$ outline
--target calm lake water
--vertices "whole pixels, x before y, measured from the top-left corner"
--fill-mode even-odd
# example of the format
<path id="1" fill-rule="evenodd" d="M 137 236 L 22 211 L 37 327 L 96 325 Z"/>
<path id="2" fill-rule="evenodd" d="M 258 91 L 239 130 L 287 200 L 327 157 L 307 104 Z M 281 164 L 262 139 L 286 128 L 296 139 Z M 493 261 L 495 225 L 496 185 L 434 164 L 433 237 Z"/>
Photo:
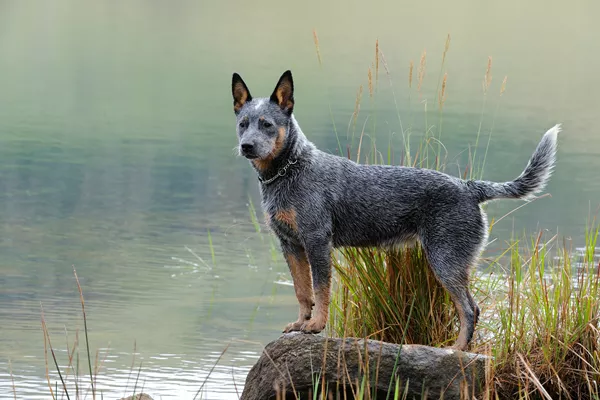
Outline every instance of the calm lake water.
<path id="1" fill-rule="evenodd" d="M 391 138 L 396 162 L 402 157 L 399 114 L 405 129 L 412 126 L 416 143 L 426 126 L 437 132 L 440 121 L 435 97 L 446 35 L 452 37 L 443 72 L 448 72 L 442 139 L 448 151 L 448 172 L 455 174 L 468 163 L 468 147 L 474 145 L 482 110 L 482 82 L 489 56 L 494 57 L 478 152 L 481 156 L 494 125 L 484 177 L 491 180 L 507 180 L 519 174 L 545 130 L 562 121 L 557 170 L 547 189 L 551 195 L 519 209 L 494 227 L 488 252 L 501 250 L 511 235 L 530 235 L 542 228 L 563 238 L 573 247 L 583 245 L 585 221 L 600 205 L 600 138 L 597 121 L 600 101 L 598 2 L 497 1 L 423 2 L 311 2 L 284 4 L 270 0 L 263 2 L 100 2 L 72 1 L 42 2 L 0 1 L 0 398 L 13 398 L 11 367 L 18 399 L 48 399 L 40 305 L 61 363 L 67 364 L 66 348 L 83 328 L 79 296 L 72 269 L 76 268 L 85 294 L 91 349 L 104 359 L 97 384 L 109 400 L 131 392 L 139 370 L 138 387 L 158 398 L 191 399 L 203 385 L 203 398 L 237 398 L 246 374 L 262 349 L 296 314 L 296 302 L 288 271 L 271 236 L 256 231 L 250 217 L 249 201 L 259 204 L 256 178 L 246 160 L 236 157 L 230 81 L 233 70 L 241 73 L 254 95 L 269 95 L 282 71 L 291 67 L 296 81 L 296 116 L 307 136 L 325 151 L 338 152 L 334 123 L 343 148 L 353 140 L 347 134 L 359 85 L 364 85 L 357 132 L 365 126 L 364 148 L 384 151 Z M 394 86 L 380 60 L 375 101 L 369 95 L 367 72 L 373 61 L 377 37 Z M 490 217 L 501 217 L 522 203 L 506 201 L 489 205 Z M 420 95 L 415 89 L 422 50 L 427 49 L 427 68 Z M 409 61 L 415 62 L 412 92 L 408 91 Z M 313 42 L 313 27 L 319 35 L 321 66 Z M 504 94 L 499 96 L 504 76 L 509 76 Z M 209 378 L 208 373 L 227 347 Z"/>

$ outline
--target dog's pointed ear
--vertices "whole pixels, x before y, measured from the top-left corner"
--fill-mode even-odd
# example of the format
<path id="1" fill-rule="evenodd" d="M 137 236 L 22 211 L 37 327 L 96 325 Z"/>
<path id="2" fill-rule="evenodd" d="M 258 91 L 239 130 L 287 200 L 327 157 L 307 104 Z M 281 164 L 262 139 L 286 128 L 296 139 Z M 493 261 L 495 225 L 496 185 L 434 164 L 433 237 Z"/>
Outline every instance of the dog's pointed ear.
<path id="1" fill-rule="evenodd" d="M 290 70 L 286 70 L 280 78 L 270 99 L 272 101 L 279 105 L 281 109 L 289 115 L 291 115 L 293 111 L 294 105 L 294 98 L 293 96 L 294 88 L 292 75 Z"/>
<path id="2" fill-rule="evenodd" d="M 237 115 L 245 103 L 251 101 L 252 99 L 251 95 L 246 85 L 239 74 L 233 72 L 232 81 L 232 90 L 234 109 L 234 111 Z"/>

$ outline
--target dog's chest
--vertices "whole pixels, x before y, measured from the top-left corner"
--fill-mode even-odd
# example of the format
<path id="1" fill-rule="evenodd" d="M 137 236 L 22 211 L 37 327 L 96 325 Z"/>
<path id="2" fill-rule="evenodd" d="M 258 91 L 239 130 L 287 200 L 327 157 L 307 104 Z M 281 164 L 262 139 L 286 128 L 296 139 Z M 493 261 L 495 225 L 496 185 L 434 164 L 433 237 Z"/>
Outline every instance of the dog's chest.
<path id="1" fill-rule="evenodd" d="M 295 207 L 287 202 L 281 202 L 277 203 L 263 199 L 263 207 L 266 223 L 271 230 L 281 239 L 296 242 L 299 240 L 298 229 L 298 215 Z"/>

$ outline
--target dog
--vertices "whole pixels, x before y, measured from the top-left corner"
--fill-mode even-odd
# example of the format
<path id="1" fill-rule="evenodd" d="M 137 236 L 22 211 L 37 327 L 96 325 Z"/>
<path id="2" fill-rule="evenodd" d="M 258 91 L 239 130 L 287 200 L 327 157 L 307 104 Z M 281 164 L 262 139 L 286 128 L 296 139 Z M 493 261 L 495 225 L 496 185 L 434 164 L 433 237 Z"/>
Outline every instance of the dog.
<path id="1" fill-rule="evenodd" d="M 437 279 L 450 294 L 460 320 L 459 336 L 451 348 L 466 350 L 471 342 L 480 311 L 469 291 L 470 272 L 487 242 L 488 223 L 480 204 L 502 198 L 528 200 L 543 189 L 554 168 L 558 134 L 562 128 L 559 123 L 545 133 L 521 175 L 512 181 L 501 183 L 477 180 L 464 180 L 434 170 L 400 166 L 376 165 L 362 165 L 345 158 L 320 151 L 306 138 L 294 116 L 294 83 L 290 70 L 283 73 L 269 98 L 253 98 L 246 84 L 236 72 L 232 77 L 232 90 L 239 154 L 249 160 L 257 173 L 266 221 L 279 240 L 282 252 L 291 273 L 299 306 L 298 319 L 285 327 L 284 332 L 301 331 L 307 333 L 319 333 L 326 327 L 330 300 L 332 267 L 331 250 L 338 247 L 391 246 L 418 240 Z"/>

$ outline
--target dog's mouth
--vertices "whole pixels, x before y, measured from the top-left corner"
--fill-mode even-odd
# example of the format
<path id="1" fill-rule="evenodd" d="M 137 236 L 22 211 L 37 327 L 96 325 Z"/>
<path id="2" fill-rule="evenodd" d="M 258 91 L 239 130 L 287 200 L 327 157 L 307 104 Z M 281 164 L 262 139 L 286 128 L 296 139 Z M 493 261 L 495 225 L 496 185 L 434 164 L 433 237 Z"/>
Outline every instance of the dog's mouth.
<path id="1" fill-rule="evenodd" d="M 247 159 L 251 160 L 259 158 L 259 156 L 253 151 L 247 151 L 241 150 L 239 154 Z"/>
<path id="2" fill-rule="evenodd" d="M 263 157 L 260 151 L 260 149 L 258 149 L 254 146 L 240 146 L 239 154 L 247 159 L 251 160 L 262 159 Z"/>

